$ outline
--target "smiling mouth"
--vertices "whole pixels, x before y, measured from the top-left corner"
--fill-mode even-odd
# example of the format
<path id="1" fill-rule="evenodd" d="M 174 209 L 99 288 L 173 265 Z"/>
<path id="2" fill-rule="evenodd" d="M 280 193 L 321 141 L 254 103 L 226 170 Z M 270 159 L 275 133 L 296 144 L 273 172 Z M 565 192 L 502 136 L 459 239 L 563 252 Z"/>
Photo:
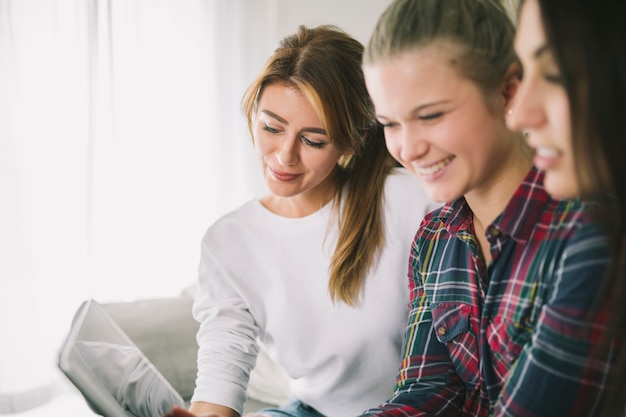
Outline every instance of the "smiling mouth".
<path id="1" fill-rule="evenodd" d="M 554 158 L 559 156 L 559 152 L 556 149 L 552 148 L 542 147 L 537 147 L 535 150 L 536 155 L 540 157 L 549 158 Z"/>
<path id="2" fill-rule="evenodd" d="M 286 182 L 294 180 L 300 176 L 302 174 L 297 174 L 287 173 L 275 170 L 269 166 L 268 167 L 268 168 L 272 175 L 275 179 L 282 182 Z"/>
<path id="3" fill-rule="evenodd" d="M 418 171 L 420 175 L 431 175 L 442 169 L 450 163 L 454 158 L 454 156 L 450 156 L 434 164 L 427 167 L 420 167 Z"/>

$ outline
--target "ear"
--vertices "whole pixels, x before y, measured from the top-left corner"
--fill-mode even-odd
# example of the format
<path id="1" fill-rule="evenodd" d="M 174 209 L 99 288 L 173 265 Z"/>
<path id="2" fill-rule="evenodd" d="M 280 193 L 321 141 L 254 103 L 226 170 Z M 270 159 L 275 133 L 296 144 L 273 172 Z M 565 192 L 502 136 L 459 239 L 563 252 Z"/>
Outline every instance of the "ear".
<path id="1" fill-rule="evenodd" d="M 506 114 L 510 108 L 513 100 L 517 92 L 520 85 L 521 79 L 521 69 L 518 63 L 514 63 L 507 70 L 502 88 L 502 95 L 504 102 L 504 112 L 506 116 Z"/>
<path id="2" fill-rule="evenodd" d="M 353 152 L 345 152 L 340 156 L 338 160 L 338 164 L 345 167 L 349 162 L 352 156 L 353 156 Z"/>

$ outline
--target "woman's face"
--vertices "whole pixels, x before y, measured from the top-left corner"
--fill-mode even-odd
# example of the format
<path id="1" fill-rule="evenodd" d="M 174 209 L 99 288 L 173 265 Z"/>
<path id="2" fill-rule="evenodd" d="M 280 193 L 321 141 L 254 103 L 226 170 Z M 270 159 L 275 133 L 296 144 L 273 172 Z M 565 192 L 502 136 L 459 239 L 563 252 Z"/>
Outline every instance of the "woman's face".
<path id="1" fill-rule="evenodd" d="M 570 198 L 579 195 L 579 187 L 576 177 L 572 145 L 569 101 L 550 47 L 547 43 L 542 24 L 539 6 L 537 0 L 526 0 L 521 8 L 518 30 L 515 42 L 515 48 L 523 67 L 523 79 L 512 105 L 511 114 L 506 118 L 510 129 L 526 131 L 530 146 L 535 150 L 534 165 L 546 173 L 544 185 L 548 193 L 558 198 Z"/>
<path id="2" fill-rule="evenodd" d="M 264 89 L 258 101 L 253 130 L 255 149 L 263 171 L 264 180 L 272 196 L 286 198 L 297 197 L 298 202 L 316 204 L 334 189 L 335 183 L 331 175 L 342 153 L 331 142 L 315 109 L 297 89 L 283 84 L 272 84 Z"/>
<path id="3" fill-rule="evenodd" d="M 472 192 L 479 193 L 492 189 L 499 173 L 504 169 L 512 144 L 504 121 L 504 99 L 497 94 L 486 96 L 474 82 L 464 77 L 452 66 L 450 50 L 438 43 L 418 49 L 407 51 L 373 64 L 365 65 L 364 70 L 367 87 L 374 103 L 377 119 L 384 127 L 386 145 L 393 157 L 420 179 L 428 195 L 435 201 L 447 202 Z"/>

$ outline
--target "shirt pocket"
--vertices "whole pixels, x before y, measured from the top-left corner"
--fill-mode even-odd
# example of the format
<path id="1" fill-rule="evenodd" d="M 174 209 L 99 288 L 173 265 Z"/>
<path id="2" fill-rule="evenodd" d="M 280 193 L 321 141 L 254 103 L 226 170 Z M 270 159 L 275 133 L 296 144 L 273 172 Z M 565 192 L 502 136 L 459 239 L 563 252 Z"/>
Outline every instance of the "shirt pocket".
<path id="1" fill-rule="evenodd" d="M 499 317 L 494 317 L 489 324 L 487 331 L 487 337 L 489 345 L 495 360 L 494 365 L 499 368 L 502 367 L 503 372 L 509 369 L 519 356 L 525 344 L 527 344 L 531 338 L 532 330 L 528 324 L 503 319 Z"/>
<path id="2" fill-rule="evenodd" d="M 433 330 L 438 341 L 446 346 L 457 375 L 466 383 L 473 384 L 478 383 L 479 377 L 479 370 L 478 349 L 477 340 L 475 332 L 478 329 L 473 329 L 473 324 L 470 305 L 461 303 L 449 303 L 439 303 L 431 306 L 433 318 Z"/>

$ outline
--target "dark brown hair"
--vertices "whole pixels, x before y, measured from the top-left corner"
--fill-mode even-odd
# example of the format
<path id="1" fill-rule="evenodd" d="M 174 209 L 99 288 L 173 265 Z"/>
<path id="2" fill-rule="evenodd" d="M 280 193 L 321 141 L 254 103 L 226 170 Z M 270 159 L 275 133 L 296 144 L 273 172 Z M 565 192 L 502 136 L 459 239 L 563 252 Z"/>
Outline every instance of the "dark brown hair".
<path id="1" fill-rule="evenodd" d="M 585 0 L 538 0 L 546 37 L 555 57 L 570 104 L 572 143 L 582 199 L 594 201 L 596 219 L 603 225 L 610 242 L 611 252 L 611 262 L 600 303 L 612 302 L 614 306 L 611 320 L 612 336 L 623 338 L 626 325 L 626 164 L 623 160 L 626 156 L 626 55 L 622 46 L 626 39 L 625 10 L 623 0 L 607 0 L 601 3 L 596 3 Z M 613 385 L 615 389 L 613 397 L 603 403 L 608 405 L 602 415 L 623 416 L 626 404 L 626 351 L 621 351 L 615 368 L 617 381 Z"/>

